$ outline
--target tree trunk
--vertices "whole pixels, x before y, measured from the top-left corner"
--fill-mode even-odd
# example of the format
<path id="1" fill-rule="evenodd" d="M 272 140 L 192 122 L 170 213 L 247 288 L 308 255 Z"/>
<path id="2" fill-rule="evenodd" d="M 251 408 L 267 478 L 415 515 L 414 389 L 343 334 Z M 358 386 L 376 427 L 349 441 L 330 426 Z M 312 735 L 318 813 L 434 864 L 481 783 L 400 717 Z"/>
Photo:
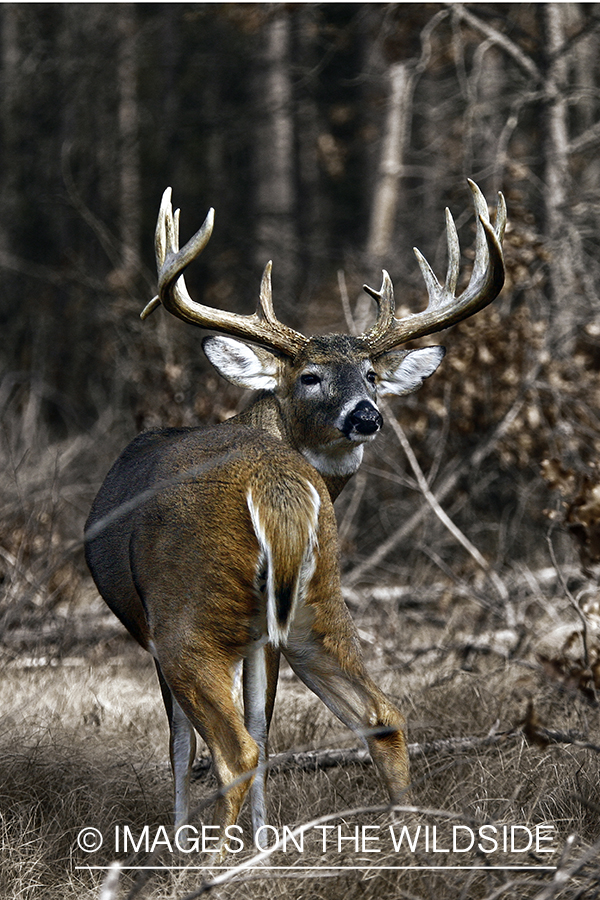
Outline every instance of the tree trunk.
<path id="1" fill-rule="evenodd" d="M 17 111 L 20 55 L 18 39 L 19 35 L 18 21 L 19 9 L 17 4 L 7 3 L 2 6 L 2 63 L 2 74 L 0 98 L 0 110 L 2 133 L 2 179 L 0 189 L 0 204 L 4 214 L 0 218 L 0 252 L 8 253 L 11 249 L 9 236 L 11 223 L 14 229 L 13 217 L 16 211 L 17 189 L 16 180 L 19 167 L 17 156 L 18 137 L 17 132 Z"/>
<path id="2" fill-rule="evenodd" d="M 289 68 L 291 18 L 285 9 L 265 25 L 261 64 L 256 86 L 258 117 L 255 157 L 256 189 L 256 260 L 261 269 L 270 258 L 274 261 L 274 293 L 278 311 L 289 316 L 291 325 L 295 320 L 293 299 L 296 292 L 297 270 L 297 245 L 294 216 L 295 212 L 294 167 L 294 132 L 292 110 L 292 88 Z"/>
<path id="3" fill-rule="evenodd" d="M 118 123 L 119 132 L 120 204 L 120 219 L 119 223 L 122 265 L 120 274 L 123 288 L 128 291 L 140 268 L 141 215 L 140 167 L 138 133 L 137 85 L 137 14 L 134 4 L 127 3 L 117 6 L 119 43 L 117 76 L 119 92 Z"/>
<path id="4" fill-rule="evenodd" d="M 328 243 L 329 236 L 326 224 L 330 218 L 330 202 L 321 182 L 321 175 L 318 154 L 319 135 L 322 128 L 315 96 L 318 80 L 318 56 L 315 51 L 312 29 L 313 9 L 303 5 L 297 12 L 297 53 L 303 73 L 304 90 L 300 95 L 296 105 L 297 123 L 298 183 L 302 201 L 298 206 L 299 240 L 298 257 L 301 267 L 303 284 L 308 286 L 309 295 L 311 282 L 318 280 L 321 274 L 320 267 L 329 250 Z"/>
<path id="5" fill-rule="evenodd" d="M 573 259 L 573 250 L 566 212 L 569 194 L 569 166 L 568 109 L 566 95 L 568 72 L 566 55 L 563 51 L 565 42 L 565 19 L 563 6 L 558 3 L 549 3 L 541 6 L 547 47 L 546 94 L 548 98 L 545 144 L 545 199 L 546 232 L 551 253 L 549 263 L 551 298 L 560 327 L 563 349 L 567 350 L 569 340 L 576 326 L 576 311 L 574 301 L 577 287 Z"/>
<path id="6" fill-rule="evenodd" d="M 378 274 L 384 265 L 389 266 L 389 260 L 392 254 L 392 241 L 399 200 L 405 150 L 410 132 L 413 93 L 415 77 L 414 62 L 391 62 L 387 73 L 389 90 L 380 159 L 371 212 L 366 249 L 369 270 Z M 372 301 L 364 294 L 358 298 L 355 315 L 357 330 L 362 333 L 372 315 Z"/>
<path id="7" fill-rule="evenodd" d="M 390 65 L 388 72 L 389 88 L 389 95 L 378 177 L 371 212 L 367 245 L 368 258 L 378 265 L 390 255 L 392 248 L 392 239 L 400 192 L 400 183 L 404 158 L 404 153 L 410 129 L 414 75 L 414 65 L 403 62 L 397 62 Z"/>
<path id="8" fill-rule="evenodd" d="M 478 73 L 478 100 L 475 104 L 475 111 L 478 121 L 473 131 L 478 146 L 472 147 L 476 163 L 476 168 L 488 173 L 495 190 L 501 190 L 506 160 L 501 138 L 505 124 L 502 112 L 502 99 L 507 89 L 506 80 L 506 69 L 501 51 L 495 46 L 483 44 L 477 55 L 481 61 Z"/>

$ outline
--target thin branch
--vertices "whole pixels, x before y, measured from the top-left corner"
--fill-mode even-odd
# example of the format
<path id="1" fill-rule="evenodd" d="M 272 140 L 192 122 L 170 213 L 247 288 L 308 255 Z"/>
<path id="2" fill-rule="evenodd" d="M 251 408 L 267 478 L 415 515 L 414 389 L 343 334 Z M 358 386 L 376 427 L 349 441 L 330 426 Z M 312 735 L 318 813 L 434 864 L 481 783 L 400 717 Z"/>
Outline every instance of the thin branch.
<path id="1" fill-rule="evenodd" d="M 92 212 L 79 195 L 71 169 L 70 160 L 71 144 L 64 144 L 61 153 L 61 163 L 63 179 L 69 201 L 73 207 L 92 230 L 110 262 L 116 268 L 120 264 L 121 260 L 117 238 L 111 232 Z"/>
<path id="2" fill-rule="evenodd" d="M 20 274 L 57 287 L 64 288 L 66 283 L 81 286 L 89 290 L 107 292 L 106 280 L 89 276 L 79 272 L 74 272 L 70 269 L 61 269 L 39 264 L 5 251 L 0 251 L 0 268 Z"/>
<path id="3" fill-rule="evenodd" d="M 455 539 L 470 555 L 490 579 L 503 602 L 507 602 L 509 598 L 507 589 L 497 574 L 480 552 L 452 520 L 441 506 L 439 502 L 430 489 L 427 481 L 403 429 L 389 409 L 387 417 L 396 436 L 401 445 L 416 478 L 421 492 L 424 498 L 438 518 Z"/>
<path id="4" fill-rule="evenodd" d="M 445 810 L 428 809 L 406 805 L 387 805 L 352 808 L 319 817 L 308 822 L 304 822 L 289 832 L 287 840 L 292 840 L 305 832 L 310 831 L 331 821 L 343 820 L 360 815 L 394 813 L 419 813 L 451 820 L 461 818 L 459 814 Z M 282 849 L 284 839 L 280 836 L 271 847 L 245 860 L 239 864 L 216 876 L 209 881 L 204 881 L 197 890 L 185 895 L 181 900 L 194 900 L 218 886 L 234 879 L 239 880 L 235 877 L 244 873 L 249 869 L 260 866 L 276 853 Z M 273 874 L 266 869 L 264 873 L 266 877 Z"/>
<path id="5" fill-rule="evenodd" d="M 585 22 L 578 31 L 569 36 L 564 37 L 562 46 L 552 59 L 567 55 L 573 50 L 580 41 L 587 39 L 594 34 L 600 29 L 600 17 L 592 16 L 589 21 Z"/>
<path id="6" fill-rule="evenodd" d="M 543 81 L 542 74 L 530 56 L 524 53 L 517 44 L 512 41 L 505 35 L 467 10 L 462 4 L 449 4 L 453 14 L 486 36 L 513 58 L 518 65 L 532 78 L 539 82 Z"/>
<path id="7" fill-rule="evenodd" d="M 600 141 L 600 121 L 591 126 L 578 137 L 572 140 L 568 144 L 567 151 L 569 155 L 581 152 L 589 149 L 597 145 Z"/>
<path id="8" fill-rule="evenodd" d="M 554 549 L 551 532 L 547 536 L 547 542 L 552 562 L 555 568 L 559 580 L 567 598 L 581 621 L 583 630 L 584 660 L 587 667 L 589 664 L 589 656 L 587 638 L 587 621 L 585 616 L 575 598 L 571 592 L 559 566 Z"/>
<path id="9" fill-rule="evenodd" d="M 343 518 L 338 527 L 338 542 L 342 542 L 348 537 L 361 502 L 367 482 L 366 473 L 359 472 L 354 479 L 353 490 Z"/>
<path id="10" fill-rule="evenodd" d="M 91 229 L 103 250 L 107 258 L 115 270 L 119 269 L 122 264 L 122 257 L 120 243 L 117 238 L 111 231 L 89 208 L 79 194 L 70 166 L 70 145 L 66 144 L 62 147 L 61 161 L 63 180 L 68 198 L 72 206 Z M 142 277 L 152 291 L 155 278 L 144 265 L 138 260 L 134 267 L 135 272 Z"/>
<path id="11" fill-rule="evenodd" d="M 347 749 L 330 749 L 297 753 L 293 752 L 278 754 L 269 760 L 268 766 L 271 771 L 287 771 L 295 767 L 308 772 L 342 765 L 371 764 L 371 758 L 366 749 L 361 748 Z M 429 742 L 408 744 L 408 751 L 410 756 L 460 752 L 476 748 L 495 745 L 518 739 L 527 740 L 522 728 L 518 727 L 504 732 L 497 732 L 495 723 L 486 736 L 478 737 L 449 738 Z M 327 814 L 309 822 L 303 822 L 291 831 L 288 837 L 295 838 L 302 833 L 327 822 L 367 813 L 399 812 L 428 814 L 450 819 L 461 818 L 458 814 L 444 810 L 434 810 L 411 806 L 381 805 L 370 807 L 361 807 Z M 203 881 L 197 890 L 185 896 L 182 900 L 194 900 L 221 884 L 226 883 L 252 869 L 261 865 L 281 849 L 281 838 L 272 847 L 258 853 L 207 881 Z M 536 736 L 538 743 L 553 744 L 563 743 L 600 753 L 600 746 L 580 740 L 562 732 L 555 732 L 536 725 Z M 148 882 L 152 874 L 149 869 L 139 876 L 127 895 L 127 900 L 132 900 Z M 217 800 L 227 788 L 216 791 L 197 805 L 193 813 L 194 817 Z M 211 764 L 210 757 L 197 762 L 192 769 L 196 778 L 208 770 Z M 145 862 L 148 867 L 160 857 L 162 850 L 157 848 Z M 243 774 L 242 779 L 252 778 L 254 771 Z M 109 893 L 107 900 L 113 900 Z"/>
<path id="12" fill-rule="evenodd" d="M 380 565 L 390 552 L 418 527 L 430 511 L 429 504 L 422 504 L 420 508 L 402 525 L 378 546 L 376 550 L 358 564 L 344 576 L 344 587 L 352 587 L 363 578 L 366 573 Z M 448 476 L 438 489 L 436 497 L 440 503 L 455 486 L 466 467 L 461 466 Z"/>

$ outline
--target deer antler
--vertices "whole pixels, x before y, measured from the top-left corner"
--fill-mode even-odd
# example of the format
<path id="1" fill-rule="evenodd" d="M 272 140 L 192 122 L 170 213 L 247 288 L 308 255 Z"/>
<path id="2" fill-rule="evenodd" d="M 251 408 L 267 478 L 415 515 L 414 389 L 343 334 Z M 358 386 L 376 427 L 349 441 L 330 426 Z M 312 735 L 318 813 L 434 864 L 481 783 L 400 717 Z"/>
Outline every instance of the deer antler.
<path id="1" fill-rule="evenodd" d="M 364 284 L 364 290 L 374 297 L 378 305 L 378 316 L 375 325 L 362 336 L 375 357 L 410 340 L 444 329 L 476 313 L 494 300 L 504 284 L 504 263 L 501 243 L 506 223 L 506 205 L 503 195 L 499 193 L 495 224 L 491 225 L 486 200 L 477 185 L 469 179 L 477 218 L 477 230 L 475 259 L 469 284 L 459 298 L 455 297 L 459 271 L 460 249 L 455 225 L 450 211 L 446 208 L 446 224 L 448 255 L 448 265 L 445 283 L 441 285 L 426 260 L 418 250 L 414 249 L 427 287 L 429 302 L 425 310 L 399 319 L 395 319 L 393 287 L 388 273 L 384 270 L 381 290 L 377 291 Z"/>
<path id="2" fill-rule="evenodd" d="M 211 236 L 215 212 L 211 208 L 202 226 L 183 248 L 179 250 L 179 209 L 173 214 L 171 199 L 171 188 L 167 188 L 163 195 L 156 227 L 155 247 L 158 275 L 158 294 L 147 305 L 141 313 L 141 319 L 146 318 L 161 302 L 169 312 L 186 322 L 248 340 L 288 356 L 295 356 L 308 342 L 308 338 L 278 321 L 273 310 L 271 282 L 272 263 L 268 262 L 263 274 L 256 312 L 251 315 L 239 315 L 200 304 L 190 298 L 182 272 L 203 250 Z"/>

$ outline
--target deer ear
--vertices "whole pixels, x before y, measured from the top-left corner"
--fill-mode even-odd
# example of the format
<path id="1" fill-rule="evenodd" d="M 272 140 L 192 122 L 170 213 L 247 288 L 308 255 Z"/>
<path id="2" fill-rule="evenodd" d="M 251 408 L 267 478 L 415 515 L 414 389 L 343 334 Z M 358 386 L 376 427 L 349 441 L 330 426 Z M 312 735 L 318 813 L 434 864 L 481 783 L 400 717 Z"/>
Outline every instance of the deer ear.
<path id="1" fill-rule="evenodd" d="M 277 386 L 278 360 L 276 356 L 263 348 L 253 347 L 234 339 L 223 336 L 212 336 L 204 339 L 202 345 L 206 356 L 217 371 L 232 384 L 252 390 L 272 390 Z"/>
<path id="2" fill-rule="evenodd" d="M 373 364 L 378 376 L 378 395 L 383 397 L 394 395 L 404 395 L 417 390 L 422 384 L 424 380 L 435 372 L 445 354 L 445 348 L 437 346 L 407 351 L 393 351 L 383 354 L 375 360 Z"/>

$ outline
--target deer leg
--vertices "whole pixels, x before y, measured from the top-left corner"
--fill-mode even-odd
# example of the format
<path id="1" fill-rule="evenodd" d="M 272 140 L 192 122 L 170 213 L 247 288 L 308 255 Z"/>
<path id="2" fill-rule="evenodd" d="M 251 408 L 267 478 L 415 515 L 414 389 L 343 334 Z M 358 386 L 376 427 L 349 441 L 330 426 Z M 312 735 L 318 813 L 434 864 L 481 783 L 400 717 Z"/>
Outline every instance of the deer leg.
<path id="1" fill-rule="evenodd" d="M 405 720 L 399 711 L 367 675 L 355 631 L 345 605 L 338 613 L 338 632 L 329 635 L 315 632 L 291 634 L 288 645 L 283 651 L 294 671 L 340 720 L 366 741 L 374 763 L 387 789 L 392 802 L 397 802 L 406 795 L 409 782 L 409 767 L 405 733 Z"/>
<path id="2" fill-rule="evenodd" d="M 192 725 L 172 693 L 162 673 L 159 663 L 155 659 L 155 663 L 162 695 L 168 719 L 170 732 L 170 756 L 174 782 L 175 810 L 175 828 L 187 823 L 189 818 L 190 775 L 196 751 L 196 735 Z"/>
<path id="3" fill-rule="evenodd" d="M 220 792 L 215 808 L 213 823 L 218 829 L 216 836 L 220 840 L 215 851 L 219 861 L 226 855 L 227 828 L 236 823 L 242 805 L 253 779 L 253 774 L 259 762 L 259 746 L 246 728 L 234 700 L 233 672 L 235 660 L 227 660 L 222 653 L 208 653 L 205 649 L 197 659 L 195 654 L 180 655 L 174 662 L 172 672 L 163 664 L 163 672 L 181 709 L 205 741 L 211 753 Z"/>
<path id="4" fill-rule="evenodd" d="M 279 665 L 279 651 L 270 645 L 263 645 L 251 651 L 244 660 L 244 700 L 245 722 L 247 730 L 257 743 L 259 751 L 258 768 L 251 786 L 251 807 L 253 832 L 255 836 L 259 828 L 266 824 L 266 771 L 268 755 L 268 733 L 272 716 L 277 684 Z"/>

